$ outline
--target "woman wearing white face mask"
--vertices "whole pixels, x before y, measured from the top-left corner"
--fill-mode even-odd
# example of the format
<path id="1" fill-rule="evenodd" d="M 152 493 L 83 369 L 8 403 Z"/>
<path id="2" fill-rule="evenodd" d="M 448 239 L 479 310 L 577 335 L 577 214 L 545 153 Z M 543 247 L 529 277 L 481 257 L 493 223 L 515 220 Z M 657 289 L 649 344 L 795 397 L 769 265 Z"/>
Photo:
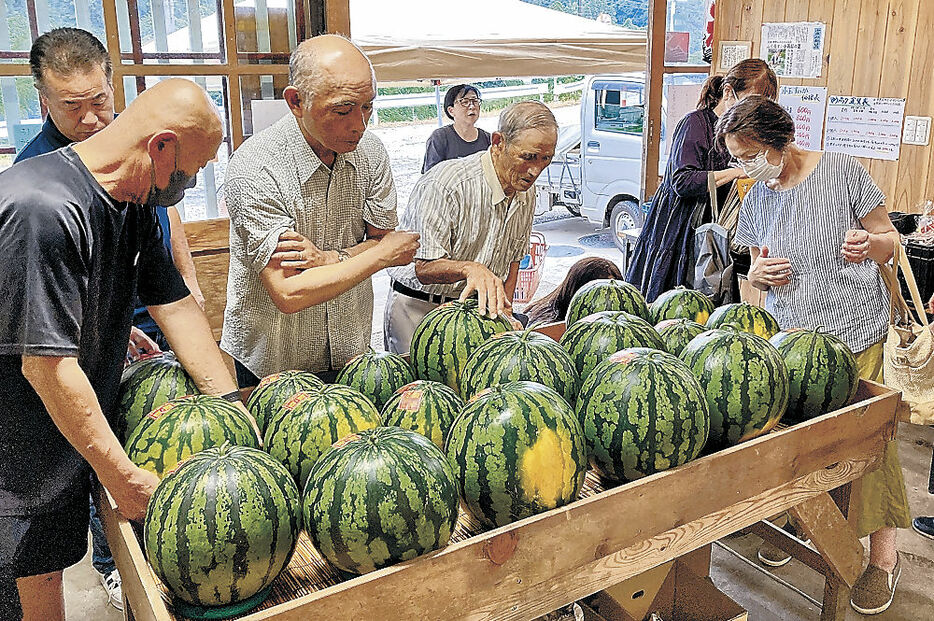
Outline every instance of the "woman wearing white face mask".
<path id="1" fill-rule="evenodd" d="M 680 285 L 689 285 L 693 276 L 693 267 L 689 259 L 694 238 L 692 223 L 698 210 L 702 210 L 700 221 L 711 221 L 708 180 L 711 172 L 718 188 L 718 198 L 721 202 L 726 198 L 730 185 L 735 179 L 745 176 L 741 169 L 729 166 L 729 154 L 714 148 L 714 130 L 718 117 L 746 95 L 755 93 L 774 98 L 777 94 L 777 80 L 773 71 L 761 59 L 747 59 L 737 64 L 724 76 L 711 76 L 705 83 L 696 109 L 679 122 L 672 135 L 671 150 L 664 179 L 652 201 L 652 205 L 633 253 L 626 280 L 638 287 L 650 302 L 662 293 Z"/>
<path id="2" fill-rule="evenodd" d="M 846 154 L 805 151 L 794 144 L 794 122 L 781 106 L 762 97 L 747 97 L 717 121 L 717 139 L 742 165 L 748 175 L 760 181 L 748 192 L 740 210 L 735 242 L 750 246 L 752 261 L 749 284 L 768 292 L 765 305 L 783 329 L 821 326 L 842 339 L 855 354 L 861 377 L 881 383 L 883 345 L 889 320 L 888 297 L 880 278 L 878 264 L 889 260 L 899 239 L 884 205 L 885 196 L 858 160 Z M 900 572 L 895 544 L 896 528 L 909 528 L 910 516 L 894 439 L 886 448 L 883 466 L 863 477 L 858 497 L 857 529 L 861 537 L 870 534 L 870 564 L 852 589 L 851 606 L 863 614 L 877 614 L 890 606 Z"/>

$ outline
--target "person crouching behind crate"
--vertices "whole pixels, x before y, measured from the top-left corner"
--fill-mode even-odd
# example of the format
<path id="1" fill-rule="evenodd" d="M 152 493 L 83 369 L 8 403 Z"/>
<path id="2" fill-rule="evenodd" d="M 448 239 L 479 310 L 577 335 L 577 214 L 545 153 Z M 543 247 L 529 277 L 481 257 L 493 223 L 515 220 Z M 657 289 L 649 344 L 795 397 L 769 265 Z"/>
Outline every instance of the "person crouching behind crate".
<path id="1" fill-rule="evenodd" d="M 528 323 L 551 323 L 564 320 L 571 299 L 582 286 L 594 280 L 603 279 L 611 279 L 622 280 L 623 276 L 618 266 L 610 260 L 600 257 L 586 257 L 573 264 L 561 284 L 546 296 L 533 301 L 524 309 L 524 313 L 528 318 Z"/>
<path id="2" fill-rule="evenodd" d="M 527 252 L 534 213 L 536 179 L 553 159 L 557 137 L 557 123 L 550 110 L 536 100 L 514 103 L 500 114 L 498 130 L 492 134 L 490 148 L 485 151 L 436 165 L 419 180 L 412 193 L 400 226 L 421 235 L 421 244 L 413 264 L 389 269 L 391 287 L 384 314 L 384 340 L 387 351 L 408 353 L 415 328 L 429 311 L 442 303 L 477 295 L 479 312 L 493 316 L 510 313 L 520 262 Z"/>

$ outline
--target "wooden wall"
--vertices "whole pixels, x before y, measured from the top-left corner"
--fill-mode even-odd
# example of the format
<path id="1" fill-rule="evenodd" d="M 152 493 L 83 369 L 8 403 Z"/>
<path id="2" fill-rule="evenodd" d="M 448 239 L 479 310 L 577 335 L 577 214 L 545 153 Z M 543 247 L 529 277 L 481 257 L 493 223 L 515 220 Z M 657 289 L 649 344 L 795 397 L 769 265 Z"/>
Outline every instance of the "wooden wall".
<path id="1" fill-rule="evenodd" d="M 934 0 L 717 0 L 717 40 L 752 41 L 753 56 L 758 57 L 762 23 L 819 21 L 827 24 L 824 64 L 821 79 L 780 80 L 780 84 L 828 87 L 828 95 L 846 95 L 907 98 L 905 115 L 934 116 Z M 934 144 L 919 146 L 902 144 L 899 161 L 862 160 L 887 196 L 889 210 L 914 211 L 920 200 L 934 200 Z M 719 54 L 719 46 L 715 45 L 714 55 Z"/>

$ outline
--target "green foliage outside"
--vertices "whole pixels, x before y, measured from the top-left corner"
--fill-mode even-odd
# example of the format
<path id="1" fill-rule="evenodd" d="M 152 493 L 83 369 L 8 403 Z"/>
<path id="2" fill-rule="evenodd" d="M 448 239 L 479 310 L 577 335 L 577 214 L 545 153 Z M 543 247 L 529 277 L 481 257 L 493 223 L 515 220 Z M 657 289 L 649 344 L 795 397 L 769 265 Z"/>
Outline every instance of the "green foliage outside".
<path id="1" fill-rule="evenodd" d="M 379 123 L 409 122 L 433 120 L 437 118 L 436 105 L 412 106 L 380 110 L 378 114 Z M 567 84 L 583 80 L 583 75 L 553 78 L 536 78 L 532 80 L 533 84 L 549 83 L 549 92 L 542 94 L 543 103 L 566 102 L 577 103 L 581 96 L 581 91 L 560 94 L 556 97 L 553 93 L 553 83 Z M 397 87 L 382 87 L 378 88 L 380 96 L 419 93 L 434 93 L 434 87 L 430 85 L 425 86 Z M 486 99 L 483 103 L 483 114 L 504 109 L 513 103 L 527 99 L 527 96 L 498 99 Z M 508 86 L 517 86 L 523 84 L 522 80 L 515 79 L 509 80 L 498 79 L 476 82 L 472 82 L 482 93 L 486 89 Z M 442 102 L 445 93 L 449 85 L 443 85 L 441 91 Z"/>

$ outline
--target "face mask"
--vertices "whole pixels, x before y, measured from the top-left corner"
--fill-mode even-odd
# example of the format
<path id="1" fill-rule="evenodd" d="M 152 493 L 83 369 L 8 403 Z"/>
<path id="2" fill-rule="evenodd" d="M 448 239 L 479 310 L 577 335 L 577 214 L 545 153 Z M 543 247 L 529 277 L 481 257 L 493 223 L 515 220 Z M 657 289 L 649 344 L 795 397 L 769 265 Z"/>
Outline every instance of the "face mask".
<path id="1" fill-rule="evenodd" d="M 779 164 L 771 164 L 766 157 L 766 152 L 763 151 L 758 154 L 751 161 L 742 162 L 742 167 L 747 176 L 757 181 L 765 182 L 778 177 L 782 173 L 784 162 L 784 157 Z"/>
<path id="2" fill-rule="evenodd" d="M 183 199 L 186 189 L 194 188 L 196 184 L 196 176 L 188 176 L 178 168 L 177 157 L 177 146 L 176 149 L 176 159 L 175 170 L 171 173 L 168 184 L 165 188 L 160 188 L 156 187 L 155 175 L 155 166 L 152 160 L 151 175 L 151 188 L 148 196 L 142 204 L 153 206 L 171 206 L 177 204 Z"/>

